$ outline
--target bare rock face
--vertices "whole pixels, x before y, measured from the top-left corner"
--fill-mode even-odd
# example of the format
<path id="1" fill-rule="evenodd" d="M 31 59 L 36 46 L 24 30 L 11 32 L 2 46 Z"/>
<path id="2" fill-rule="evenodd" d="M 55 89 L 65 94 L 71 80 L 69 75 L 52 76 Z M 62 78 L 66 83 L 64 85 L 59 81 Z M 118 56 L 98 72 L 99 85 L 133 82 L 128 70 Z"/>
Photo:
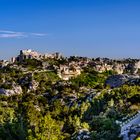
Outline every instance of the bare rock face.
<path id="1" fill-rule="evenodd" d="M 136 74 L 140 68 L 140 61 L 139 61 L 135 63 L 133 67 L 133 73 Z"/>
<path id="2" fill-rule="evenodd" d="M 139 61 L 135 63 L 135 68 L 140 69 L 140 61 Z"/>
<path id="3" fill-rule="evenodd" d="M 112 88 L 119 87 L 124 84 L 128 81 L 128 76 L 127 75 L 123 75 L 119 74 L 120 75 L 115 75 L 111 76 L 108 78 L 107 79 L 105 83 L 105 85 L 108 85 Z"/>
<path id="4" fill-rule="evenodd" d="M 21 86 L 17 85 L 15 87 L 14 85 L 12 89 L 7 89 L 1 88 L 0 90 L 0 94 L 7 96 L 18 95 L 22 93 L 22 89 Z"/>
<path id="5" fill-rule="evenodd" d="M 13 90 L 5 89 L 1 88 L 3 89 L 0 89 L 0 94 L 8 96 L 13 95 L 14 95 L 14 91 Z"/>
<path id="6" fill-rule="evenodd" d="M 17 94 L 21 94 L 22 93 L 22 89 L 21 86 L 16 86 L 14 87 L 13 88 L 13 89 L 16 95 Z"/>
<path id="7" fill-rule="evenodd" d="M 77 140 L 91 140 L 90 134 L 89 130 L 85 129 L 81 129 L 81 131 L 80 129 L 76 136 L 74 136 L 73 135 L 72 140 L 76 139 Z"/>
<path id="8" fill-rule="evenodd" d="M 29 83 L 29 87 L 28 92 L 32 91 L 36 91 L 39 85 L 39 83 L 34 80 L 33 80 Z"/>

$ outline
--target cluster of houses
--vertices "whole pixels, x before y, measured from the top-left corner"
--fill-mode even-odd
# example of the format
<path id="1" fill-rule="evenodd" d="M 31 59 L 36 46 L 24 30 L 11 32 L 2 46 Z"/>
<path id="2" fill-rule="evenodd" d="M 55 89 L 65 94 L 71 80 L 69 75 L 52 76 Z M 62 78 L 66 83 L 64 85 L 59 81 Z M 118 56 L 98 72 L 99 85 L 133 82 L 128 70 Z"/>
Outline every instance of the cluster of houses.
<path id="1" fill-rule="evenodd" d="M 117 73 L 118 74 L 122 74 L 126 73 L 137 74 L 139 69 L 140 69 L 140 60 L 130 59 L 115 60 L 109 59 L 103 59 L 105 58 L 101 59 L 100 57 L 100 59 L 92 61 L 89 62 L 89 65 L 92 66 L 94 66 L 92 67 L 96 70 L 94 71 L 102 72 L 111 70 Z"/>
<path id="2" fill-rule="evenodd" d="M 120 64 L 116 63 L 112 64 L 108 64 L 105 62 L 92 61 L 91 63 L 90 61 L 90 65 L 94 67 L 95 71 L 102 72 L 108 71 L 112 70 L 118 73 L 118 74 L 122 74 L 123 73 L 125 68 L 124 65 L 125 64 Z"/>
<path id="3" fill-rule="evenodd" d="M 100 58 L 92 59 L 85 57 L 76 57 L 64 58 L 60 53 L 46 54 L 42 54 L 37 52 L 30 49 L 26 49 L 28 50 L 21 50 L 19 55 L 16 57 L 11 58 L 11 61 L 3 61 L 5 60 L 0 61 L 0 67 L 2 67 L 6 66 L 10 63 L 18 62 L 22 62 L 23 60 L 30 59 L 34 59 L 41 60 L 49 58 L 50 59 L 54 59 L 58 60 L 63 58 L 64 59 L 68 62 L 63 64 L 58 67 L 57 66 L 58 76 L 64 80 L 68 80 L 72 77 L 74 77 L 81 74 L 82 69 L 86 67 L 92 67 L 94 70 L 99 72 L 112 71 L 116 72 L 118 74 L 130 73 L 133 74 L 138 74 L 140 67 L 140 60 L 132 59 L 128 59 L 116 60 L 105 58 Z"/>
<path id="4" fill-rule="evenodd" d="M 70 65 L 60 65 L 59 69 L 58 70 L 58 75 L 61 79 L 65 80 L 69 80 L 70 78 L 75 77 L 81 74 L 81 68 L 78 66 L 72 65 L 68 64 Z"/>
<path id="5" fill-rule="evenodd" d="M 60 65 L 59 70 L 59 77 L 65 80 L 68 80 L 70 78 L 78 75 L 81 74 L 82 69 L 86 67 L 90 67 L 94 69 L 96 71 L 101 73 L 107 71 L 112 71 L 116 73 L 117 74 L 124 74 L 128 73 L 132 75 L 137 75 L 140 69 L 140 60 L 134 61 L 135 62 L 130 62 L 126 59 L 127 60 L 121 60 L 118 62 L 117 60 L 105 59 L 96 59 L 98 60 L 86 59 L 84 60 L 79 58 L 79 61 L 72 61 L 67 63 L 69 64 L 64 65 Z"/>

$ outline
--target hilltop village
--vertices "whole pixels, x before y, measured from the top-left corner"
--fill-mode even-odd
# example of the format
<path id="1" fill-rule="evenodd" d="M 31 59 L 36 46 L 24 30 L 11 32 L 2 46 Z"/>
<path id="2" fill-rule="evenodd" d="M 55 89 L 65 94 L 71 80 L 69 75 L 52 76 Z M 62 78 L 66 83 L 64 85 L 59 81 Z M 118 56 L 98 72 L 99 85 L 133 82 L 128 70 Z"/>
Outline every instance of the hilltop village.
<path id="1" fill-rule="evenodd" d="M 140 113 L 139 115 L 140 107 L 140 59 L 121 59 L 97 58 L 92 58 L 75 56 L 65 57 L 60 52 L 44 54 L 29 49 L 27 50 L 21 50 L 18 56 L 12 57 L 9 61 L 5 60 L 0 60 L 0 106 L 1 104 L 0 113 L 0 136 L 3 140 L 11 136 L 11 139 L 37 139 L 46 140 L 61 139 L 84 140 L 103 140 L 101 139 L 108 140 L 132 140 L 137 139 L 140 135 Z M 46 125 L 42 125 L 45 120 Z M 14 127 L 14 131 L 10 130 Z M 53 121 L 54 125 L 51 125 Z"/>
<path id="2" fill-rule="evenodd" d="M 72 56 L 68 58 L 66 57 L 64 57 L 58 52 L 51 54 L 42 54 L 37 52 L 30 49 L 26 50 L 21 50 L 19 55 L 16 57 L 12 57 L 10 61 L 2 60 L 0 62 L 0 66 L 1 68 L 8 65 L 12 65 L 11 67 L 19 68 L 17 67 L 19 66 L 15 63 L 21 63 L 25 60 L 31 59 L 35 59 L 41 62 L 42 62 L 42 68 L 43 70 L 47 70 L 50 66 L 51 65 L 52 67 L 52 70 L 57 70 L 58 76 L 64 80 L 68 80 L 72 77 L 74 77 L 81 74 L 82 70 L 83 69 L 87 67 L 91 67 L 96 71 L 100 72 L 101 73 L 107 71 L 113 71 L 117 74 L 129 74 L 133 75 L 138 76 L 140 71 L 140 60 L 136 59 L 128 59 L 116 60 L 105 58 L 97 58 L 93 59 L 85 57 Z M 59 65 L 52 64 L 54 65 L 47 63 L 47 59 L 62 61 Z"/>

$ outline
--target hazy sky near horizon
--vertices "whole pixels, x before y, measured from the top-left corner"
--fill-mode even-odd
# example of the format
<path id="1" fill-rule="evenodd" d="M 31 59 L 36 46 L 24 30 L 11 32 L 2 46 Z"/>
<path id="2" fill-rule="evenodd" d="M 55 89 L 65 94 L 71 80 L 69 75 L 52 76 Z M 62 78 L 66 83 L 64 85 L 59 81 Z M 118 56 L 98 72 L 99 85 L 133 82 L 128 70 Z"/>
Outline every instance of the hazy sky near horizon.
<path id="1" fill-rule="evenodd" d="M 61 52 L 65 55 L 79 55 L 93 57 L 99 57 L 123 58 L 127 57 L 140 58 L 140 0 L 0 0 L 0 59 L 6 59 L 16 55 L 20 49 L 25 49 L 30 48 L 44 53 L 57 51 Z"/>

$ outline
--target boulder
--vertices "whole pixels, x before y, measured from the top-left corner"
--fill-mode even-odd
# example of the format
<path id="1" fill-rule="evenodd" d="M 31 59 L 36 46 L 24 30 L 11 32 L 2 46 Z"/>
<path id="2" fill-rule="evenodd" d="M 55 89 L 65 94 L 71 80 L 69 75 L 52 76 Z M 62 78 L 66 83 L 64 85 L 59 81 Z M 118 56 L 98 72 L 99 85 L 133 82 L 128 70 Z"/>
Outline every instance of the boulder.
<path id="1" fill-rule="evenodd" d="M 113 75 L 107 78 L 106 83 L 105 81 L 105 85 L 109 85 L 112 89 L 113 88 L 119 87 L 124 84 L 128 81 L 128 77 L 129 76 L 120 74 L 118 75 Z"/>

